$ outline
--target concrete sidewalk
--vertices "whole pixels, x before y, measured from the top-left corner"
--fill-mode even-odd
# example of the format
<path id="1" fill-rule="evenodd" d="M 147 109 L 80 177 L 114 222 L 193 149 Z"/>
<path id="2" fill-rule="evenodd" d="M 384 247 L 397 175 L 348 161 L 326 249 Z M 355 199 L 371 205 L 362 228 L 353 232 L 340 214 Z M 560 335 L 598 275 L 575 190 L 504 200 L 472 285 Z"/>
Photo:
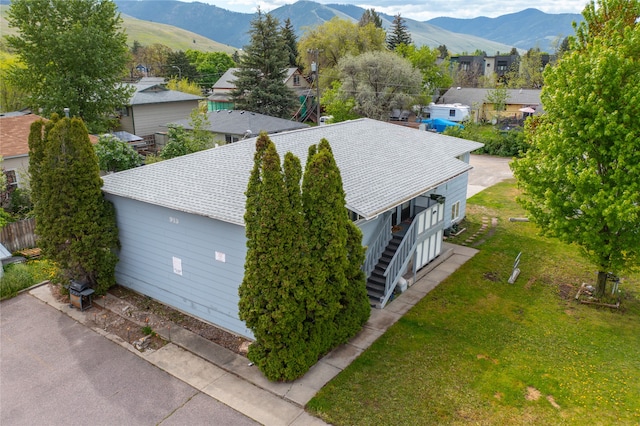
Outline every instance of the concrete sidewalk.
<path id="1" fill-rule="evenodd" d="M 269 382 L 256 367 L 251 365 L 247 359 L 231 351 L 178 326 L 167 329 L 153 329 L 170 343 L 155 351 L 141 352 L 117 336 L 109 334 L 100 328 L 92 327 L 97 332 L 199 390 L 260 423 L 267 425 L 325 425 L 323 421 L 307 413 L 304 408 L 308 401 L 328 382 L 344 369 L 431 290 L 477 253 L 475 249 L 444 243 L 442 253 L 436 260 L 421 270 L 416 277 L 408 277 L 409 288 L 383 309 L 372 309 L 370 318 L 361 332 L 348 343 L 335 349 L 324 357 L 304 376 L 296 381 L 285 383 Z M 92 312 L 82 312 L 56 300 L 46 285 L 29 291 L 33 295 L 81 323 L 89 326 L 92 316 Z M 93 302 L 108 307 L 118 306 L 117 299 L 110 295 L 104 300 Z"/>

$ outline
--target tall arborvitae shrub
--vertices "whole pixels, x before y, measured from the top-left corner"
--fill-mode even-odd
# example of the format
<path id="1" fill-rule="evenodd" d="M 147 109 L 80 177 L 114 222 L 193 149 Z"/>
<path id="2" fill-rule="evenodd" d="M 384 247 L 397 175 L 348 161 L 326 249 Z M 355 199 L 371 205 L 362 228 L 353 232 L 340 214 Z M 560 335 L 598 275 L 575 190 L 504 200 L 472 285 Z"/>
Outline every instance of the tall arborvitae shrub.
<path id="1" fill-rule="evenodd" d="M 316 183 L 320 188 L 325 187 L 328 198 L 333 203 L 334 223 L 339 232 L 341 245 L 343 235 L 347 235 L 343 246 L 336 247 L 337 261 L 330 267 L 335 271 L 339 268 L 345 268 L 337 274 L 335 280 L 345 278 L 344 286 L 339 286 L 338 300 L 340 307 L 335 317 L 336 333 L 333 346 L 344 343 L 356 334 L 368 319 L 370 314 L 370 303 L 367 295 L 365 275 L 361 268 L 365 259 L 365 250 L 362 244 L 362 235 L 360 229 L 349 219 L 341 175 L 336 163 L 329 142 L 323 138 L 317 146 L 317 155 L 326 156 L 326 173 L 319 175 L 320 180 Z M 313 208 L 307 204 L 307 208 Z"/>
<path id="2" fill-rule="evenodd" d="M 347 230 L 342 219 L 346 216 L 345 205 L 345 197 L 339 172 L 332 154 L 323 140 L 317 147 L 317 152 L 308 159 L 304 174 L 302 195 L 309 251 L 308 255 L 310 260 L 308 290 L 311 295 L 307 311 L 314 317 L 310 332 L 310 343 L 315 346 L 321 355 L 333 348 L 340 339 L 336 319 L 342 307 L 340 303 L 341 296 L 345 291 L 347 281 L 345 273 L 347 269 Z"/>
<path id="3" fill-rule="evenodd" d="M 286 153 L 283 170 L 280 166 L 280 158 L 273 144 L 264 133 L 257 139 L 254 166 L 248 183 L 245 219 L 247 247 L 244 278 L 239 290 L 240 299 L 239 306 L 240 317 L 253 332 L 256 340 L 250 347 L 248 356 L 270 380 L 293 380 L 303 375 L 324 354 L 356 334 L 369 316 L 369 306 L 363 274 L 360 268 L 364 260 L 360 231 L 348 218 L 340 174 L 327 141 L 323 139 L 318 146 L 311 146 L 301 188 L 302 169 L 299 160 L 291 153 Z"/>
<path id="4" fill-rule="evenodd" d="M 101 189 L 102 185 L 97 158 L 90 142 L 86 127 L 80 119 L 64 118 L 47 123 L 43 128 L 42 124 L 32 126 L 30 136 L 31 170 L 35 203 L 36 233 L 39 237 L 39 244 L 46 256 L 58 263 L 68 278 L 86 282 L 100 295 L 115 283 L 115 268 L 117 257 L 113 250 L 119 245 L 114 211 L 112 205 L 104 199 Z"/>
<path id="5" fill-rule="evenodd" d="M 280 158 L 273 144 L 265 135 L 261 135 L 257 143 L 256 156 L 247 194 L 247 215 L 255 215 L 247 220 L 247 236 L 252 239 L 247 256 L 245 276 L 240 288 L 240 316 L 252 330 L 256 339 L 250 347 L 248 356 L 270 380 L 292 380 L 304 374 L 318 358 L 307 352 L 304 323 L 306 318 L 304 293 L 299 290 L 300 272 L 299 261 L 300 231 L 293 226 L 301 212 L 293 210 L 280 162 Z M 301 176 L 294 164 L 292 173 Z"/>

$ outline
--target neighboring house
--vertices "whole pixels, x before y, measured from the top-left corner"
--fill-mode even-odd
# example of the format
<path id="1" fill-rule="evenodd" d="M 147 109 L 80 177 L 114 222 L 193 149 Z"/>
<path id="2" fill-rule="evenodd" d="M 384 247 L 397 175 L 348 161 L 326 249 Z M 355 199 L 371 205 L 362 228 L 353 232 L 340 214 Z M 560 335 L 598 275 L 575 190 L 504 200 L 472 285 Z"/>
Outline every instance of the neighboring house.
<path id="1" fill-rule="evenodd" d="M 150 80 L 142 79 L 139 83 L 131 84 L 136 90 L 132 96 L 129 104 L 120 111 L 120 130 L 130 133 L 143 138 L 151 143 L 155 143 L 155 134 L 160 131 L 166 123 L 188 117 L 193 110 L 198 107 L 200 101 L 205 99 L 203 97 L 174 90 L 170 90 L 156 80 Z"/>
<path id="2" fill-rule="evenodd" d="M 453 104 L 458 103 L 471 106 L 471 114 L 475 122 L 482 121 L 489 121 L 498 116 L 505 118 L 512 117 L 510 118 L 520 119 L 531 113 L 520 110 L 527 108 L 531 109 L 526 111 L 535 110 L 535 114 L 539 114 L 543 112 L 540 97 L 541 89 L 507 89 L 506 107 L 505 111 L 497 112 L 493 104 L 488 102 L 491 91 L 496 89 L 472 88 L 450 88 L 444 95 L 439 98 L 437 104 Z"/>
<path id="3" fill-rule="evenodd" d="M 117 283 L 243 336 L 252 337 L 252 333 L 238 317 L 238 289 L 243 278 L 246 250 L 244 220 L 247 182 L 253 166 L 256 138 L 251 139 L 105 176 L 103 190 L 115 206 L 121 246 L 116 273 Z M 363 233 L 362 245 L 368 248 L 364 270 L 369 278 L 368 289 L 373 305 L 383 308 L 403 274 L 422 267 L 440 254 L 444 231 L 465 216 L 470 152 L 481 147 L 479 143 L 368 119 L 361 119 L 281 133 L 270 136 L 282 157 L 290 151 L 305 165 L 309 146 L 325 138 L 329 141 L 342 177 L 348 213 Z M 380 282 L 380 269 L 386 261 L 381 254 L 388 249 L 396 253 L 388 268 L 388 280 Z"/>
<path id="4" fill-rule="evenodd" d="M 28 113 L 30 114 L 5 115 L 0 117 L 0 154 L 3 158 L 2 167 L 7 177 L 7 189 L 9 193 L 16 188 L 25 186 L 28 173 L 29 163 L 29 152 L 28 139 L 30 131 L 30 127 L 32 123 L 44 117 Z"/>
<path id="5" fill-rule="evenodd" d="M 303 123 L 246 111 L 226 110 L 219 110 L 217 111 L 208 112 L 207 116 L 210 124 L 207 130 L 213 133 L 218 141 L 226 143 L 231 143 L 239 140 L 258 135 L 262 131 L 272 134 L 310 127 Z M 189 119 L 175 121 L 167 125 L 167 127 L 176 126 L 181 126 L 185 129 L 189 130 L 193 130 Z"/>
<path id="6" fill-rule="evenodd" d="M 29 148 L 28 141 L 31 124 L 39 120 L 44 118 L 36 114 L 19 112 L 21 113 L 8 113 L 0 115 L 0 156 L 4 158 L 2 166 L 7 177 L 8 194 L 14 189 L 20 187 L 24 187 L 28 178 L 29 158 Z M 98 140 L 97 136 L 90 135 L 91 142 L 95 144 Z"/>
<path id="7" fill-rule="evenodd" d="M 234 105 L 231 99 L 231 92 L 236 88 L 235 83 L 237 77 L 234 75 L 240 68 L 229 68 L 222 76 L 212 87 L 212 93 L 208 98 L 208 111 L 227 110 L 234 110 Z M 314 94 L 311 89 L 311 85 L 304 77 L 298 68 L 292 67 L 287 69 L 284 79 L 284 83 L 295 93 L 300 102 L 300 111 L 297 115 L 303 118 L 311 107 Z"/>

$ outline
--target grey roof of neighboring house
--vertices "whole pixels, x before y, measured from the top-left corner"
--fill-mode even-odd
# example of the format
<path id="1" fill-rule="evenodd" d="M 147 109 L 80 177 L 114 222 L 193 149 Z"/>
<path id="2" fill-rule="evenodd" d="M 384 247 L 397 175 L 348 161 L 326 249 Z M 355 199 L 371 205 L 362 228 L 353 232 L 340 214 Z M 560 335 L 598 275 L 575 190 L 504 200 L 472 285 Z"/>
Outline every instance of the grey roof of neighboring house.
<path id="1" fill-rule="evenodd" d="M 204 97 L 174 90 L 170 90 L 159 84 L 152 84 L 139 83 L 135 84 L 131 84 L 136 90 L 130 101 L 130 105 L 136 105 L 185 101 L 196 101 L 204 99 Z"/>
<path id="2" fill-rule="evenodd" d="M 235 89 L 235 80 L 238 78 L 233 74 L 239 70 L 239 68 L 230 68 L 212 85 L 213 89 Z M 287 81 L 299 69 L 295 67 L 291 67 L 286 70 L 286 73 L 283 81 Z"/>
<path id="3" fill-rule="evenodd" d="M 309 146 L 325 138 L 329 141 L 342 176 L 347 208 L 369 219 L 432 189 L 469 170 L 471 166 L 455 157 L 482 147 L 480 143 L 368 119 L 360 119 L 329 125 L 317 126 L 270 136 L 282 158 L 288 152 L 293 152 L 305 165 Z M 231 144 L 105 176 L 103 190 L 107 193 L 189 213 L 200 215 L 243 226 L 246 199 L 244 194 L 253 164 L 255 137 Z"/>
<path id="4" fill-rule="evenodd" d="M 249 130 L 253 136 L 257 136 L 261 131 L 265 131 L 270 134 L 286 131 L 300 129 L 309 127 L 309 125 L 295 121 L 284 119 L 246 111 L 236 110 L 220 110 L 208 112 L 208 118 L 210 125 L 208 128 L 211 132 L 222 134 L 239 135 L 245 135 Z M 185 119 L 169 123 L 168 126 L 171 125 L 181 126 L 186 129 L 192 130 L 189 119 Z"/>
<path id="5" fill-rule="evenodd" d="M 479 105 L 484 103 L 490 91 L 495 89 L 475 88 L 450 88 L 437 102 L 449 104 L 458 103 L 471 106 L 475 104 Z M 540 97 L 541 89 L 507 89 L 508 96 L 507 101 L 508 104 L 523 105 L 541 105 Z"/>

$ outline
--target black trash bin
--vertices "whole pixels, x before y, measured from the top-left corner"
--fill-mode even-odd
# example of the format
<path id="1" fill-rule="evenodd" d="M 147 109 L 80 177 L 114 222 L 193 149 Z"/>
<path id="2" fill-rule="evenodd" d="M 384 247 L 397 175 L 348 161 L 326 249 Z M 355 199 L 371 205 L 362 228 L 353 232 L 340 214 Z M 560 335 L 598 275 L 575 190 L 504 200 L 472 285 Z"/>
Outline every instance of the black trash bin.
<path id="1" fill-rule="evenodd" d="M 80 282 L 72 280 L 68 288 L 70 297 L 70 306 L 75 307 L 83 311 L 92 307 L 92 295 L 94 294 L 94 290 L 85 283 Z"/>

